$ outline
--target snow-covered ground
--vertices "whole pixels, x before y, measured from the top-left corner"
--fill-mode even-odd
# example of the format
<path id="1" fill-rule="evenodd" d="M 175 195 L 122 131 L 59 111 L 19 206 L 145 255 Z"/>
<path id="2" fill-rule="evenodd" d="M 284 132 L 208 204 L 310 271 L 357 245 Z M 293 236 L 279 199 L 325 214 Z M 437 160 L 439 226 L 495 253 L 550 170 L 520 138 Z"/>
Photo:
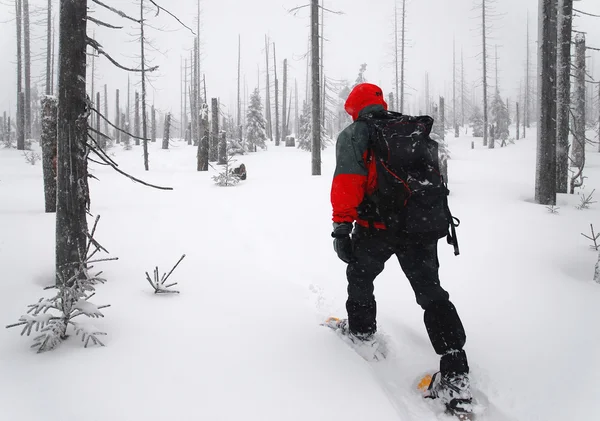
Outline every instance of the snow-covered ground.
<path id="1" fill-rule="evenodd" d="M 392 353 L 388 361 L 367 363 L 320 323 L 328 315 L 345 315 L 345 267 L 332 250 L 329 191 L 334 165 L 333 147 L 323 153 L 323 177 L 310 176 L 310 154 L 284 146 L 237 159 L 248 167 L 248 179 L 232 189 L 213 186 L 210 173 L 195 172 L 196 149 L 178 141 L 167 152 L 151 145 L 150 172 L 144 174 L 141 148 L 111 150 L 122 168 L 150 182 L 175 187 L 173 192 L 158 191 L 138 185 L 104 167 L 90 167 L 100 181 L 91 181 L 92 213 L 102 215 L 96 237 L 119 261 L 100 264 L 110 282 L 99 287 L 94 303 L 111 305 L 94 325 L 108 333 L 103 347 L 83 349 L 80 339 L 73 336 L 53 352 L 38 354 L 29 349 L 31 338 L 19 338 L 18 329 L 0 329 L 0 420 L 14 421 L 311 420 L 372 420 L 429 421 L 439 419 L 415 390 L 415 381 L 424 372 L 437 370 L 438 362 L 422 322 L 422 312 L 395 260 L 391 260 L 376 283 L 380 331 L 387 336 Z M 451 209 L 462 222 L 459 232 L 462 255 L 454 258 L 451 247 L 440 242 L 441 279 L 464 321 L 473 385 L 491 401 L 486 420 L 552 421 L 600 419 L 600 329 L 600 286 L 592 282 L 596 254 L 581 233 L 588 233 L 590 223 L 598 223 L 600 204 L 585 210 L 574 209 L 580 197 L 560 195 L 558 215 L 533 202 L 535 167 L 535 139 L 533 130 L 528 138 L 502 149 L 486 150 L 477 139 L 475 151 L 470 149 L 471 138 L 450 139 Z M 54 250 L 54 217 L 43 213 L 41 165 L 29 166 L 18 151 L 0 149 L 0 267 L 2 271 L 0 325 L 14 323 L 36 299 L 50 294 L 41 288 L 53 282 Z M 172 276 L 182 294 L 156 297 L 144 276 L 156 266 L 167 272 L 184 252 L 187 256 Z M 600 154 L 589 149 L 585 193 L 600 184 Z"/>

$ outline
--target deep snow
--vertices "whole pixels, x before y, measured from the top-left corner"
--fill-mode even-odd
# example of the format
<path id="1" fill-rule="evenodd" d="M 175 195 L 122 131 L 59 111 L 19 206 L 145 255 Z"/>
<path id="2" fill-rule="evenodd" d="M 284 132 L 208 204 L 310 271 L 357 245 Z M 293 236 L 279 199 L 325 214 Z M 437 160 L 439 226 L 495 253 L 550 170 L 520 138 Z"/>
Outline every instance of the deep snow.
<path id="1" fill-rule="evenodd" d="M 102 215 L 96 237 L 119 261 L 101 264 L 109 283 L 99 287 L 94 303 L 112 305 L 94 325 L 107 332 L 104 348 L 83 349 L 79 338 L 72 337 L 55 351 L 39 355 L 28 349 L 32 339 L 19 337 L 17 329 L 0 329 L 0 419 L 13 421 L 224 420 L 436 420 L 436 415 L 414 390 L 416 378 L 439 365 L 422 323 L 422 313 L 395 259 L 390 261 L 376 283 L 380 330 L 388 339 L 392 354 L 386 362 L 367 363 L 320 323 L 327 315 L 345 315 L 345 267 L 332 250 L 329 191 L 334 165 L 334 147 L 323 152 L 323 177 L 310 176 L 310 154 L 291 148 L 270 146 L 268 151 L 236 158 L 247 165 L 249 179 L 232 188 L 215 187 L 208 173 L 195 172 L 195 148 L 176 141 L 168 152 L 160 149 L 160 141 L 151 145 L 150 172 L 144 173 L 141 146 L 127 152 L 118 147 L 110 149 L 122 168 L 150 182 L 175 187 L 173 192 L 156 191 L 133 183 L 105 167 L 90 166 L 101 182 L 91 181 L 92 213 Z M 580 197 L 561 195 L 557 216 L 532 202 L 535 167 L 535 132 L 530 130 L 528 138 L 502 149 L 470 148 L 471 137 L 449 138 L 452 159 L 449 164 L 451 208 L 462 224 L 458 231 L 462 254 L 454 258 L 451 247 L 440 241 L 441 278 L 464 322 L 473 383 L 491 402 L 488 420 L 556 421 L 600 418 L 600 386 L 598 381 L 600 346 L 600 286 L 592 282 L 596 254 L 582 236 L 599 217 L 598 204 L 587 210 L 575 210 Z M 2 325 L 13 324 L 32 302 L 50 293 L 41 289 L 53 281 L 54 217 L 43 213 L 41 165 L 28 166 L 18 151 L 0 149 L 0 266 L 4 275 L 0 307 Z M 171 277 L 181 295 L 155 296 L 143 273 L 158 265 L 162 272 L 169 270 L 184 252 L 187 256 Z M 600 155 L 589 149 L 585 192 L 589 193 L 600 181 Z"/>

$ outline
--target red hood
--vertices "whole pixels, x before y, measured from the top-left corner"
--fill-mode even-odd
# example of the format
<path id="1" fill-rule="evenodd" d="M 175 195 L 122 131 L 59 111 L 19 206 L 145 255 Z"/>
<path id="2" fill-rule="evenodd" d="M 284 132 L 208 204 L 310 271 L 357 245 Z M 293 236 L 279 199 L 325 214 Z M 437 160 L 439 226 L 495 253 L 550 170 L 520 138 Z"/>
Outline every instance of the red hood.
<path id="1" fill-rule="evenodd" d="M 387 104 L 384 99 L 382 89 L 373 84 L 367 83 L 363 83 L 354 87 L 354 88 L 349 95 L 345 105 L 346 112 L 356 121 L 358 118 L 360 111 L 366 107 L 372 105 L 382 105 L 387 110 Z"/>

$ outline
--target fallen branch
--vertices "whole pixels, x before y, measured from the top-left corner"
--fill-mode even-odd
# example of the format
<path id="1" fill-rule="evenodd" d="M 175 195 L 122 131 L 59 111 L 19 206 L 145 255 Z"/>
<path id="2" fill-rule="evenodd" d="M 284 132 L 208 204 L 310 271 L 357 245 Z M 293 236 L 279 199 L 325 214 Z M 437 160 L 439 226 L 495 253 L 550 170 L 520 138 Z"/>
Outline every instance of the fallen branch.
<path id="1" fill-rule="evenodd" d="M 154 288 L 155 294 L 166 293 L 179 293 L 179 291 L 173 290 L 168 289 L 178 283 L 165 284 L 169 277 L 180 263 L 184 259 L 186 255 L 184 254 L 178 261 L 171 270 L 168 274 L 164 274 L 160 279 L 159 276 L 159 270 L 158 266 L 155 267 L 153 280 L 148 273 L 149 272 L 145 272 L 146 278 L 152 287 Z"/>
<path id="2" fill-rule="evenodd" d="M 141 21 L 131 17 L 119 10 L 105 4 L 98 0 L 91 0 L 95 3 L 113 12 L 122 17 L 130 20 L 139 24 Z"/>

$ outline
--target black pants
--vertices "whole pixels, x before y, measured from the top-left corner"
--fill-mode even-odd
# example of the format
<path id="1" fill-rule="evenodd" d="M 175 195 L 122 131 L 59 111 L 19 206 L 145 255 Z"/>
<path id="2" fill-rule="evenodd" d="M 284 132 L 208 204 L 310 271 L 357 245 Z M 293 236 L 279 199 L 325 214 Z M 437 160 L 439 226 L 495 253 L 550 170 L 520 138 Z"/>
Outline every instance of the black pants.
<path id="1" fill-rule="evenodd" d="M 371 230 L 357 225 L 352 238 L 355 261 L 347 266 L 348 298 L 346 305 L 350 330 L 356 333 L 371 333 L 376 331 L 376 303 L 374 295 L 374 280 L 383 270 L 385 264 L 392 255 L 396 255 L 404 273 L 410 282 L 416 296 L 417 303 L 424 309 L 424 322 L 432 344 L 437 354 L 442 356 L 440 368 L 442 372 L 468 372 L 467 360 L 463 349 L 466 339 L 464 328 L 455 308 L 449 300 L 449 294 L 441 287 L 438 274 L 439 264 L 437 253 L 437 240 L 424 239 L 402 240 L 382 230 Z"/>

